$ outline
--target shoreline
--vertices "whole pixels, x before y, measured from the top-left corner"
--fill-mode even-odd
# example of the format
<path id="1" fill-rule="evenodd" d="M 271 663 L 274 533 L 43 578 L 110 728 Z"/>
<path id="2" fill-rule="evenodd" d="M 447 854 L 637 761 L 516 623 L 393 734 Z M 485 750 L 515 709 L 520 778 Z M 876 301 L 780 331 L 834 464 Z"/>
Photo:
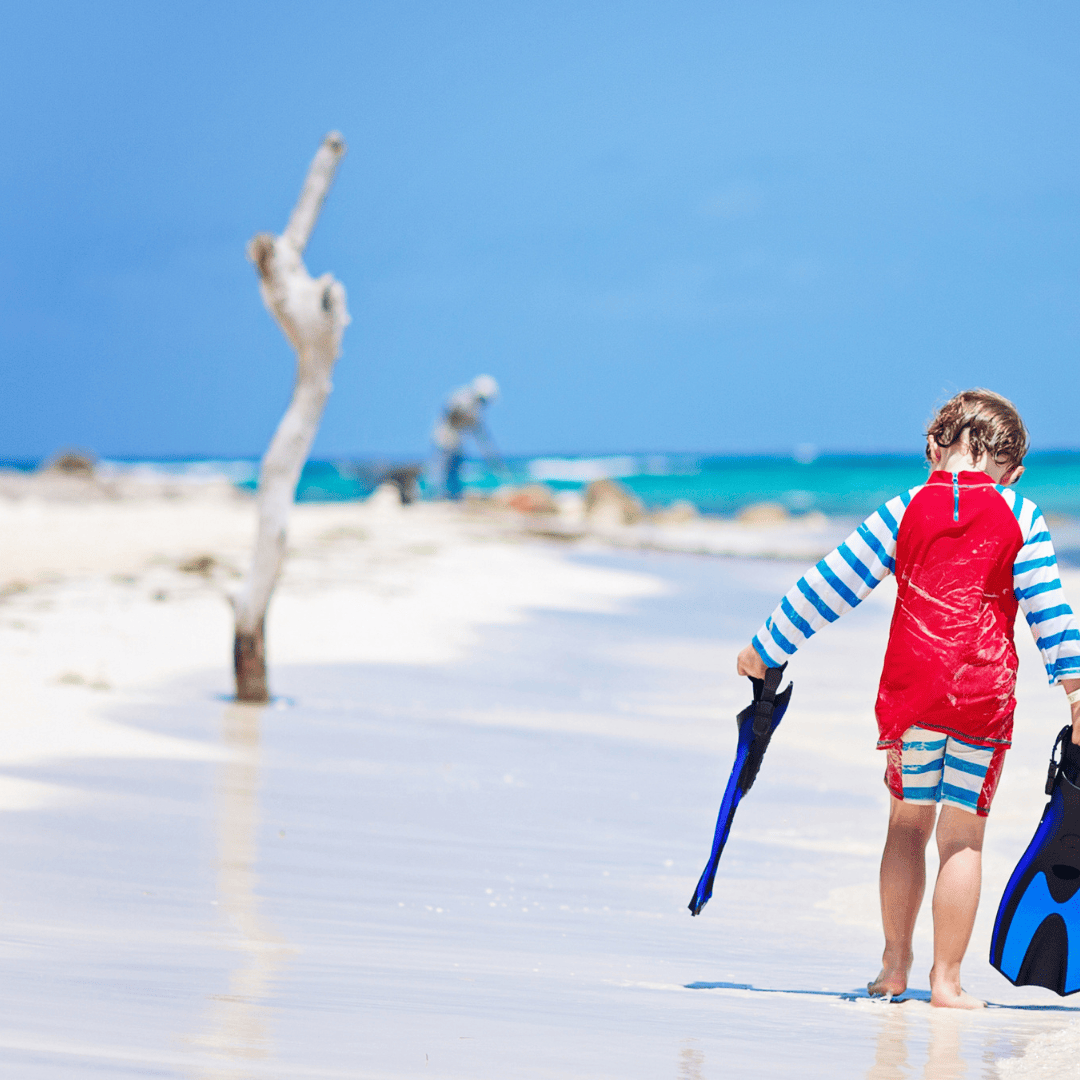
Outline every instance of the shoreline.
<path id="1" fill-rule="evenodd" d="M 211 556 L 215 570 L 236 578 L 244 570 L 255 535 L 255 503 L 248 494 L 217 483 L 164 494 L 155 489 L 116 496 L 73 494 L 0 499 L 0 597 L 29 587 L 85 574 L 141 574 Z M 296 503 L 289 518 L 290 545 L 296 550 L 319 542 L 336 529 L 344 540 L 350 528 L 362 532 L 394 522 L 406 529 L 409 521 L 419 532 L 489 540 L 533 539 L 567 544 L 761 558 L 814 560 L 833 548 L 858 522 L 816 514 L 787 517 L 766 503 L 760 519 L 740 520 L 691 514 L 669 522 L 663 516 L 623 523 L 614 513 L 586 514 L 579 499 L 565 501 L 553 512 L 520 512 L 502 504 L 471 500 L 460 504 L 419 502 L 407 507 L 398 504 L 396 490 L 387 485 L 366 500 Z"/>

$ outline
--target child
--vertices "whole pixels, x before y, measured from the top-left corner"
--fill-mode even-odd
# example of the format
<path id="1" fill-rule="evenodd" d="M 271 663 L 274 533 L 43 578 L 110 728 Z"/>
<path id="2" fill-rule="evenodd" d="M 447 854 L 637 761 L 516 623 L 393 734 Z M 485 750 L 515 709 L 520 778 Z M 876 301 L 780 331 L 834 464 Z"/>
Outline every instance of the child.
<path id="1" fill-rule="evenodd" d="M 1022 475 L 1028 435 L 1014 405 L 995 393 L 977 389 L 959 394 L 942 407 L 928 428 L 926 453 L 933 470 L 926 483 L 889 501 L 797 583 L 738 657 L 738 673 L 757 677 L 786 661 L 811 634 L 861 602 L 889 572 L 897 576 L 897 596 L 877 699 L 878 747 L 887 751 L 885 782 L 891 794 L 888 831 L 880 869 L 880 895 L 885 944 L 882 971 L 867 988 L 875 995 L 899 995 L 905 990 L 913 958 L 912 937 L 925 886 L 925 849 L 935 825 L 936 803 L 943 803 L 936 830 L 940 864 L 933 896 L 934 960 L 930 975 L 932 1005 L 975 1009 L 985 1004 L 961 990 L 960 967 L 973 927 L 980 892 L 982 843 L 986 820 L 1012 733 L 1017 662 L 1012 630 L 1018 606 L 1025 612 L 1052 684 L 1062 683 L 1071 706 L 1074 743 L 1080 743 L 1080 631 L 1060 584 L 1051 538 L 1037 506 L 1008 489 Z"/>

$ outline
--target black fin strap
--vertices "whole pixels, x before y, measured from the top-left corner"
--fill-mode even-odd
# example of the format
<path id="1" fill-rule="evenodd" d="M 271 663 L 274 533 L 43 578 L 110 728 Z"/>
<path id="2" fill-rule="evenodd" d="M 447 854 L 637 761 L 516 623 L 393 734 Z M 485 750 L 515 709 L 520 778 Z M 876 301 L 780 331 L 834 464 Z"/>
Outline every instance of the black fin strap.
<path id="1" fill-rule="evenodd" d="M 1049 764 L 1045 793 L 1049 796 L 1052 794 L 1059 775 L 1063 767 L 1065 756 L 1065 739 L 1071 739 L 1071 726 L 1066 726 L 1057 736 L 1053 747 Z M 1061 751 L 1060 760 L 1058 756 L 1059 747 Z"/>
<path id="2" fill-rule="evenodd" d="M 755 711 L 753 723 L 753 731 L 756 736 L 763 736 L 770 730 L 775 706 L 776 693 L 786 664 L 779 667 L 771 667 L 766 669 L 761 695 L 755 703 Z"/>
<path id="3" fill-rule="evenodd" d="M 768 695 L 770 699 L 774 698 L 782 677 L 783 672 L 787 665 L 785 664 L 779 667 L 770 667 L 766 669 L 766 673 L 763 681 L 764 685 L 763 696 Z"/>

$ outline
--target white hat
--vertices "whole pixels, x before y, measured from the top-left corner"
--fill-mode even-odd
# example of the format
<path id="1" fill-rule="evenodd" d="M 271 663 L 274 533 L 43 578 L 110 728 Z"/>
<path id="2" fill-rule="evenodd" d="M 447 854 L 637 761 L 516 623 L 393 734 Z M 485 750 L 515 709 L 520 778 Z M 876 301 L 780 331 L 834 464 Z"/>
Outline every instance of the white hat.
<path id="1" fill-rule="evenodd" d="M 492 400 L 496 398 L 498 394 L 498 386 L 495 380 L 491 375 L 483 374 L 476 377 L 472 382 L 472 388 L 477 397 L 486 400 Z"/>

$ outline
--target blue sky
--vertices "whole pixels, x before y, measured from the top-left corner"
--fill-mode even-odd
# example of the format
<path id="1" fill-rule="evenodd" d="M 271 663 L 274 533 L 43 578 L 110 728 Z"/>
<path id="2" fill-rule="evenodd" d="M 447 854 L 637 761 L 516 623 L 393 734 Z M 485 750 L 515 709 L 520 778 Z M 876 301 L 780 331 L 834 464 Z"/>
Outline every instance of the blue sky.
<path id="1" fill-rule="evenodd" d="M 350 146 L 306 257 L 312 273 L 332 270 L 345 284 L 353 317 L 315 454 L 420 454 L 444 393 L 484 370 L 504 386 L 490 423 L 506 452 L 635 450 L 785 451 L 802 442 L 838 450 L 919 449 L 919 431 L 936 399 L 968 385 L 985 384 L 1015 398 L 1039 447 L 1080 447 L 1073 402 L 1080 328 L 1079 7 L 1066 3 L 611 2 L 133 3 L 99 3 L 11 5 L 0 19 L 0 226 L 0 458 L 35 457 L 72 444 L 113 455 L 249 455 L 263 449 L 288 397 L 295 364 L 283 338 L 261 305 L 244 244 L 255 231 L 282 229 L 309 161 L 326 130 L 340 128 Z"/>

